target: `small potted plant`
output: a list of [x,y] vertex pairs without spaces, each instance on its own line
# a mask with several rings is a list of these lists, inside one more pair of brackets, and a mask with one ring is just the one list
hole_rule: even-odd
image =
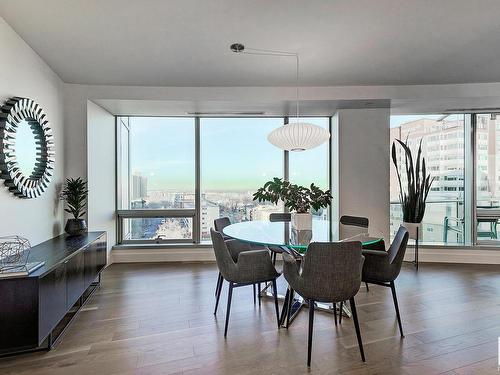
[[81,218],[86,212],[85,209],[88,195],[87,182],[80,177],[75,179],[70,178],[66,179],[60,198],[66,202],[66,206],[65,211],[71,214],[73,218],[68,219],[65,228],[65,232],[74,236],[81,235],[87,232],[87,225],[85,219]]
[[[397,139],[392,146],[392,160],[397,174],[400,191],[400,201],[403,213],[403,226],[407,228],[411,239],[421,239],[422,235],[422,221],[425,213],[427,197],[434,179],[427,173],[425,159],[422,155],[422,140],[420,140],[416,161],[414,166],[413,155],[407,143]],[[398,164],[396,149],[396,141],[401,146],[404,152],[404,163]],[[406,177],[406,182],[401,179],[403,172]],[[404,183],[406,183],[406,189],[402,188]],[[399,170],[404,168],[404,171]]]
[[309,188],[291,183],[275,177],[273,180],[267,182],[253,194],[253,199],[260,202],[267,201],[276,204],[281,200],[284,204],[292,213],[292,226],[298,230],[312,230],[312,218],[311,209],[317,210],[328,207],[331,203],[332,198],[330,190],[323,191],[312,183]]

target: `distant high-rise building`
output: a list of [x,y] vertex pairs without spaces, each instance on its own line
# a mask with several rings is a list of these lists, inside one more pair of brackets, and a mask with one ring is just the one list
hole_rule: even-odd
[[201,201],[201,232],[202,238],[210,238],[210,228],[212,228],[214,224],[214,220],[220,217],[220,209],[219,205],[210,201],[206,199],[203,193]]
[[[440,120],[424,118],[404,123],[397,127],[391,128],[390,132],[391,144],[395,139],[406,140],[415,159],[420,142],[422,146],[422,155],[425,159],[426,165],[426,172],[435,178],[428,198],[425,217],[423,223],[424,241],[431,242],[443,242],[444,236],[445,220],[454,220],[463,217],[464,203],[464,154],[465,150],[464,141],[464,126],[463,117],[451,116]],[[399,185],[396,171],[391,159],[390,172],[390,194],[391,204],[390,215],[391,233],[394,234],[403,220],[401,209],[399,203]],[[396,146],[396,158],[402,167],[404,164],[404,152],[402,147]],[[447,240],[461,241],[461,236],[455,233],[451,233]],[[404,171],[401,176],[403,188],[407,180]]]
[[136,173],[132,175],[132,186],[131,199],[132,201],[145,200],[147,197],[147,177],[143,176],[138,173]]
[[[425,216],[423,221],[424,241],[431,242],[463,242],[463,236],[460,231],[449,230],[450,227],[459,228],[463,224],[465,201],[465,162],[466,158],[464,117],[460,115],[451,115],[440,120],[424,118],[402,124],[390,130],[391,143],[396,139],[407,140],[415,158],[419,143],[422,142],[422,154],[426,162],[426,171],[435,178],[427,201]],[[476,173],[476,201],[478,207],[492,207],[500,205],[500,140],[500,126],[494,116],[486,115],[477,115],[475,147],[476,151],[475,165]],[[391,160],[390,173],[390,190],[391,206],[390,217],[392,235],[396,232],[403,218],[399,202],[399,187],[396,171]],[[396,157],[400,164],[404,166],[404,154],[401,147],[396,147]],[[401,176],[404,189],[406,181],[405,172]]]

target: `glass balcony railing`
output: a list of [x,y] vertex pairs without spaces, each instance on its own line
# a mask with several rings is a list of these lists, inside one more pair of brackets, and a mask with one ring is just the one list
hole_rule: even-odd
[[[439,244],[460,245],[464,245],[464,239],[465,221],[471,219],[464,216],[464,201],[456,199],[448,199],[446,200],[434,200],[426,202],[426,212],[422,224],[422,228],[423,234],[422,243]],[[476,216],[477,224],[476,231],[477,241],[495,241],[500,239],[500,225],[498,225],[500,218],[500,204],[498,198],[492,198],[479,201],[476,210]],[[390,207],[390,227],[391,239],[394,236],[403,220],[401,206],[400,202],[391,202]]]
[[[464,200],[457,200],[449,199],[447,200],[437,200],[427,201],[426,206],[426,212],[422,224],[422,242],[425,243],[453,244],[464,245]],[[394,235],[403,221],[401,206],[400,202],[390,202],[390,227],[391,239]]]

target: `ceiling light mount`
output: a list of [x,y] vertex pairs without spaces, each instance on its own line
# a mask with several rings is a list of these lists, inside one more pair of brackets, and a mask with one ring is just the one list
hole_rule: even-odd
[[239,53],[244,51],[245,47],[243,44],[239,43],[235,43],[231,45],[230,48],[232,52]]

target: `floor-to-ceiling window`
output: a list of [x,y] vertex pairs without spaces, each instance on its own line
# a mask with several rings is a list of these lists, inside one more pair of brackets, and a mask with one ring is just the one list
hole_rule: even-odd
[[[128,191],[128,208],[137,211],[158,210],[164,213],[150,213],[145,217],[134,213],[129,217],[123,218],[123,238],[130,240],[153,240],[164,241],[193,240],[194,219],[195,183],[195,122],[193,118],[145,117],[128,117],[128,124],[129,134],[128,146],[129,175],[127,180],[130,186],[122,186],[121,191]],[[126,157],[121,155],[122,160]]]
[[[289,179],[291,183],[309,187],[312,183],[324,190],[330,189],[329,177],[330,163],[329,164],[330,154],[329,156],[330,149],[329,142],[327,142],[313,149],[301,152],[289,152]],[[311,118],[301,118],[300,121],[311,123],[324,128],[329,131],[330,123],[329,118],[321,117],[313,117]],[[313,218],[327,220],[328,218],[328,209],[322,209],[318,211],[313,211]],[[290,116],[289,122],[292,123],[297,119]]]
[[[464,244],[465,217],[465,150],[464,115],[460,114],[442,115],[433,115],[399,116],[391,116],[391,145],[397,139],[407,141],[415,159],[420,142],[422,146],[422,157],[425,158],[427,171],[434,179],[431,190],[428,196],[425,215],[423,221],[423,242],[432,243]],[[399,199],[399,186],[395,168],[391,159],[390,197],[391,201],[390,210],[390,225],[391,235],[394,235],[402,221],[402,214]],[[398,164],[403,172],[402,177],[404,187],[406,180],[404,170],[404,156],[402,148],[397,144],[397,158]]]
[[272,204],[260,203],[253,201],[252,194],[267,181],[275,177],[282,178],[284,170],[283,159],[284,152],[267,142],[267,135],[275,128],[283,125],[283,118],[202,118],[200,124],[201,164],[201,230],[202,240],[210,240],[210,229],[215,218],[226,216],[233,222],[268,219],[269,213],[282,211],[283,208]]
[[498,223],[500,217],[500,114],[475,114],[475,167],[476,173],[475,177],[476,203],[476,238],[478,243],[498,244],[499,235],[498,232],[499,228]]
[[[286,126],[287,119],[282,117],[262,118],[137,117],[117,117],[117,156],[119,175],[117,180],[118,224],[119,242],[124,243],[144,243],[201,242],[210,240],[210,228],[216,218],[226,216],[233,222],[268,219],[270,212],[283,212],[284,206],[253,201],[252,195],[263,184],[274,177],[285,178],[288,173],[291,182],[307,186],[314,183],[323,189],[329,189],[329,142],[313,150],[286,153],[267,142],[267,135],[278,126]],[[329,118],[314,118],[305,119],[328,129]],[[327,219],[327,210],[315,213],[317,219]]]

